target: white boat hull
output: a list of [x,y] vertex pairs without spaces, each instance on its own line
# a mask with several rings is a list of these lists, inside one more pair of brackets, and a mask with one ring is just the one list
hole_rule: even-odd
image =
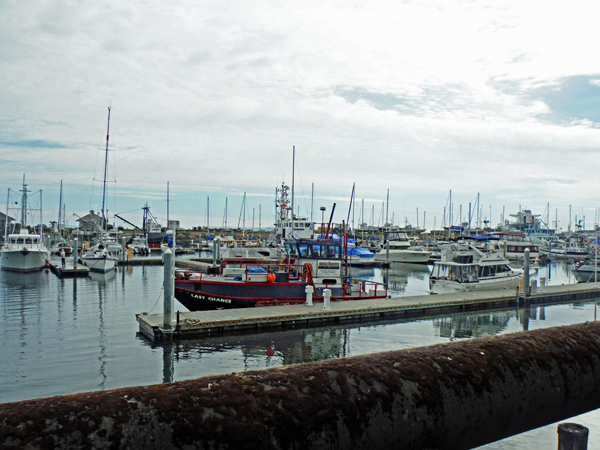
[[429,260],[431,256],[432,252],[424,251],[398,250],[389,250],[389,260],[387,257],[385,248],[375,255],[374,259],[375,261],[394,262],[415,263],[426,264]]
[[81,263],[90,269],[90,271],[105,273],[114,270],[116,263],[116,259],[109,256],[101,257],[89,257],[83,256],[81,259]]
[[522,278],[521,275],[512,275],[510,276],[487,280],[479,280],[478,282],[468,283],[460,283],[455,281],[440,279],[430,280],[430,292],[435,294],[442,293],[470,292],[491,290],[516,289],[519,285]]
[[1,268],[5,270],[23,272],[31,272],[43,269],[46,264],[48,256],[47,250],[35,249],[25,251],[18,249],[3,249],[1,254],[2,264]]

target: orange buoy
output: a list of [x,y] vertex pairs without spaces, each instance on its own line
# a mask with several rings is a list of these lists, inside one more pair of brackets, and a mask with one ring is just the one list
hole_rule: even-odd
[[274,282],[276,278],[275,274],[273,273],[268,273],[267,276],[267,282]]

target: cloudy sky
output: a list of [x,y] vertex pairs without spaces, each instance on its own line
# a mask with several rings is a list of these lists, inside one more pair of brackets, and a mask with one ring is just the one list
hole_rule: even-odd
[[569,214],[586,217],[586,229],[594,226],[600,190],[600,59],[596,57],[598,4],[590,0],[563,2],[521,0],[341,1],[217,0],[159,0],[100,1],[2,0],[0,8],[0,191],[19,190],[24,173],[31,190],[43,189],[44,221],[56,220],[61,179],[69,223],[74,223],[73,214],[100,209],[102,169],[108,109],[111,105],[109,209],[141,225],[142,207],[147,201],[154,215],[165,223],[167,181],[170,187],[170,215],[187,227],[205,224],[209,196],[211,225],[222,225],[227,198],[228,225],[238,225],[243,193],[247,192],[246,225],[250,224],[253,210],[257,227],[260,207],[262,225],[273,223],[275,187],[292,179],[292,146],[296,148],[295,188],[301,215],[310,215],[313,182],[315,220],[320,220],[320,205],[330,209],[336,201],[336,220],[346,219],[352,186],[356,182],[357,223],[364,198],[366,222],[379,222],[389,188],[389,221],[417,224],[417,207],[420,226],[439,227],[452,190],[456,222],[462,204],[464,221],[470,203],[474,206],[478,193],[484,216],[494,224],[522,207],[544,215],[549,203],[552,222],[557,215],[561,229],[568,226]]

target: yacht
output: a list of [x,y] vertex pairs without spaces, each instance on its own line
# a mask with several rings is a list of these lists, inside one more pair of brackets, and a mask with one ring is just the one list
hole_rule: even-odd
[[2,248],[1,256],[2,262],[2,269],[11,271],[28,272],[35,271],[43,269],[46,265],[48,257],[48,251],[43,242],[42,236],[38,235],[29,234],[28,230],[22,229],[19,234],[10,234]]
[[566,242],[560,243],[549,243],[547,247],[542,246],[540,249],[540,254],[550,259],[584,259],[589,256],[590,252],[585,243],[585,242],[572,238]]
[[[405,232],[385,232],[386,243],[380,251],[375,254],[374,261],[393,262],[416,263],[427,264],[432,254],[426,247],[417,246],[413,246],[410,240]],[[387,247],[389,245],[389,253]]]
[[514,269],[509,266],[509,262],[498,253],[484,253],[470,244],[451,244],[442,249],[440,261],[436,261],[432,270],[429,283],[431,293],[450,293],[470,291],[507,289],[513,289],[519,286],[523,273],[523,269]]
[[509,233],[504,232],[500,233],[492,233],[492,236],[498,238],[487,243],[486,249],[489,251],[502,253],[503,257],[510,261],[518,261],[523,262],[525,249],[529,249],[529,254],[530,264],[534,265],[538,263],[540,255],[539,246],[533,243],[532,242],[530,237],[521,233]]
[[[10,271],[29,272],[40,270],[46,266],[49,253],[42,234],[42,194],[41,190],[31,195],[25,182],[25,175],[23,175],[23,186],[20,194],[8,188],[4,235],[5,241],[1,248],[1,269]],[[9,234],[9,214],[20,215],[21,228],[18,234]],[[37,234],[30,234],[26,224],[31,218],[39,212],[39,230]],[[35,198],[39,195],[37,202],[39,208],[31,207],[30,202],[30,196]]]
[[598,273],[598,263],[597,259],[588,259],[588,260],[577,262],[574,266],[572,270],[573,273],[578,282],[583,282],[583,283],[600,281],[600,273]]

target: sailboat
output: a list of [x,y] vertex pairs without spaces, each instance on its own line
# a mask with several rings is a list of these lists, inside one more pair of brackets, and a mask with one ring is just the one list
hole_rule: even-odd
[[110,119],[111,108],[108,107],[108,118],[106,144],[104,174],[103,189],[102,212],[102,227],[100,231],[100,237],[97,244],[89,248],[81,257],[81,263],[86,266],[92,271],[105,273],[115,269],[116,262],[116,256],[120,255],[119,248],[122,253],[122,247],[109,234],[106,229],[107,223],[107,219],[105,214],[106,196],[107,171],[108,159]]
[[6,214],[5,229],[5,242],[1,249],[2,270],[24,272],[31,272],[39,270],[45,267],[48,257],[48,250],[44,243],[42,229],[42,190],[33,195],[39,194],[39,230],[38,234],[30,234],[27,227],[28,213],[37,209],[30,208],[28,194],[30,193],[25,182],[25,175],[23,175],[23,186],[20,205],[21,221],[21,226],[20,233],[16,234],[9,234],[9,216],[10,210],[16,211],[20,208],[10,207],[11,188],[8,189]]

